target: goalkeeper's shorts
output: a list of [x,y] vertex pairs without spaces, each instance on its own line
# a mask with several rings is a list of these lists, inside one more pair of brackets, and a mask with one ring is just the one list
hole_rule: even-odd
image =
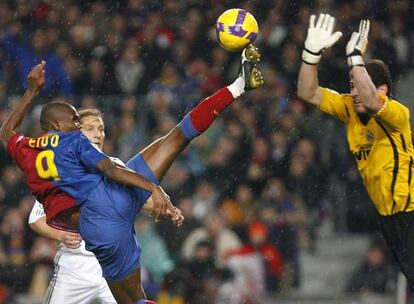
[[380,216],[381,220],[381,226],[383,234],[387,244],[401,271],[407,278],[410,288],[413,289],[414,285],[414,211],[409,212],[402,212],[389,216]]

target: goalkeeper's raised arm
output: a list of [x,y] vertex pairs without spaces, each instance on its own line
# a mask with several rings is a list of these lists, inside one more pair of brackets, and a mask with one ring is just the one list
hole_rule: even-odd
[[387,104],[380,100],[380,95],[389,95],[389,87],[376,87],[366,69],[364,61],[362,56],[365,52],[368,46],[368,37],[370,26],[370,20],[361,20],[358,32],[353,32],[350,39],[347,44],[346,49],[347,61],[350,71],[352,85],[356,88],[361,102],[366,109],[368,113],[373,114],[377,113],[383,109]]
[[317,65],[324,49],[333,45],[341,36],[340,31],[333,34],[334,18],[321,13],[315,26],[315,16],[311,17],[304,50],[302,56],[303,62],[300,70],[298,84],[298,96],[317,106],[319,110],[340,119],[346,126],[346,135],[350,152],[354,155],[357,166],[365,187],[378,213],[383,235],[394,258],[408,280],[408,285],[414,290],[414,225],[414,183],[412,177],[414,166],[414,151],[409,109],[401,103],[391,98],[392,82],[388,66],[380,60],[374,59],[365,62],[362,56],[368,45],[369,20],[361,20],[358,32],[353,32],[346,46],[346,57],[350,73],[350,93],[340,94],[328,89],[319,87],[317,75]]
[[302,53],[302,63],[299,74],[298,85],[298,96],[302,99],[314,105],[319,106],[322,100],[322,96],[319,87],[317,71],[317,66],[325,49],[330,47],[337,42],[342,35],[342,33],[338,31],[333,33],[335,22],[335,18],[327,14],[320,14],[317,20],[315,14],[310,17],[308,30],[303,52]]

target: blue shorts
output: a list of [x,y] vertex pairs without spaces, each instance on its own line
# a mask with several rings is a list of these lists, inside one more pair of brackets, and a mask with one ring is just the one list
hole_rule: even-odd
[[[99,261],[103,271],[104,278],[108,281],[115,281],[125,279],[134,271],[140,267],[140,257],[141,249],[135,238],[134,224],[136,215],[140,210],[151,194],[144,190],[137,188],[123,186],[105,178],[96,188],[92,190],[87,200],[81,207],[79,226],[80,232],[86,243],[86,249],[93,252]],[[157,179],[141,155],[139,153],[127,163],[127,167],[155,183],[159,184]]]

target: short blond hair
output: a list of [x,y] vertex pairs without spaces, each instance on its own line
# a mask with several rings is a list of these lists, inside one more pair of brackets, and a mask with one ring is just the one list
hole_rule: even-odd
[[82,123],[82,120],[87,117],[91,116],[95,117],[99,117],[99,118],[103,119],[103,115],[99,109],[82,109],[84,110],[79,110],[78,113],[80,122]]

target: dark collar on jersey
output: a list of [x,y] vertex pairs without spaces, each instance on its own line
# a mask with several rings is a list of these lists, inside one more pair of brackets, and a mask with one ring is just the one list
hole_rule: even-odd
[[367,125],[369,121],[371,118],[371,116],[369,114],[365,113],[357,113],[357,114],[359,118],[362,123],[362,124]]

